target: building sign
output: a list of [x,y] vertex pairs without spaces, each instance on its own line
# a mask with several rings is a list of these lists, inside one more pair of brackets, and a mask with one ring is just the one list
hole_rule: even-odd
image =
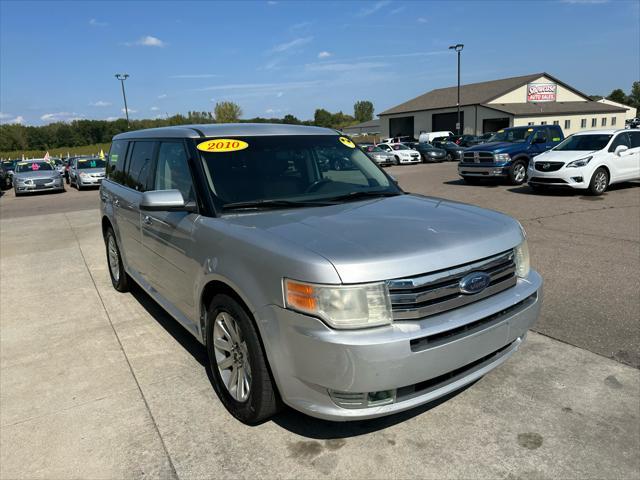
[[557,84],[553,83],[531,83],[527,85],[527,102],[552,102],[556,101]]

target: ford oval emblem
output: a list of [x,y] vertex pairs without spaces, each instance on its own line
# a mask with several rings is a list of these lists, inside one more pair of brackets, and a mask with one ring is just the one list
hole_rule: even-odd
[[469,294],[476,294],[482,291],[488,287],[491,282],[491,277],[489,274],[482,272],[472,272],[461,279],[459,283],[459,287],[462,293]]

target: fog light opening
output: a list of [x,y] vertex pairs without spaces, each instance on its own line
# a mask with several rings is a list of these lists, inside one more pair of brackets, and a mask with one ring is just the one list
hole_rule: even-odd
[[368,406],[377,406],[391,404],[395,402],[396,396],[396,389],[391,389],[393,390],[389,390],[374,392],[370,392],[368,395]]
[[571,177],[571,180],[577,183],[582,183],[583,181],[583,177],[579,176],[580,177]]

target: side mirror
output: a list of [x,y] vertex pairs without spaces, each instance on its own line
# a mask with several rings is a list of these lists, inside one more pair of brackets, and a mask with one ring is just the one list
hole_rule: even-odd
[[181,193],[179,190],[156,190],[152,191],[148,191],[143,193],[140,203],[140,209],[150,211],[185,210],[187,206]]
[[618,145],[615,149],[614,151],[615,155],[620,156],[626,151],[630,148],[629,147],[624,145]]

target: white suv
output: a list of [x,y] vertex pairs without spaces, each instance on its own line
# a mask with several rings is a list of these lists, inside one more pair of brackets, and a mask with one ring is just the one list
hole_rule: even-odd
[[593,195],[601,195],[610,184],[640,179],[640,131],[620,130],[595,130],[572,135],[552,149],[535,157],[528,167],[528,183],[535,191],[551,186],[570,187],[576,189],[587,189]]
[[376,145],[385,151],[393,154],[396,165],[404,164],[421,163],[421,156],[419,152],[410,148],[406,145],[401,143],[381,143]]

